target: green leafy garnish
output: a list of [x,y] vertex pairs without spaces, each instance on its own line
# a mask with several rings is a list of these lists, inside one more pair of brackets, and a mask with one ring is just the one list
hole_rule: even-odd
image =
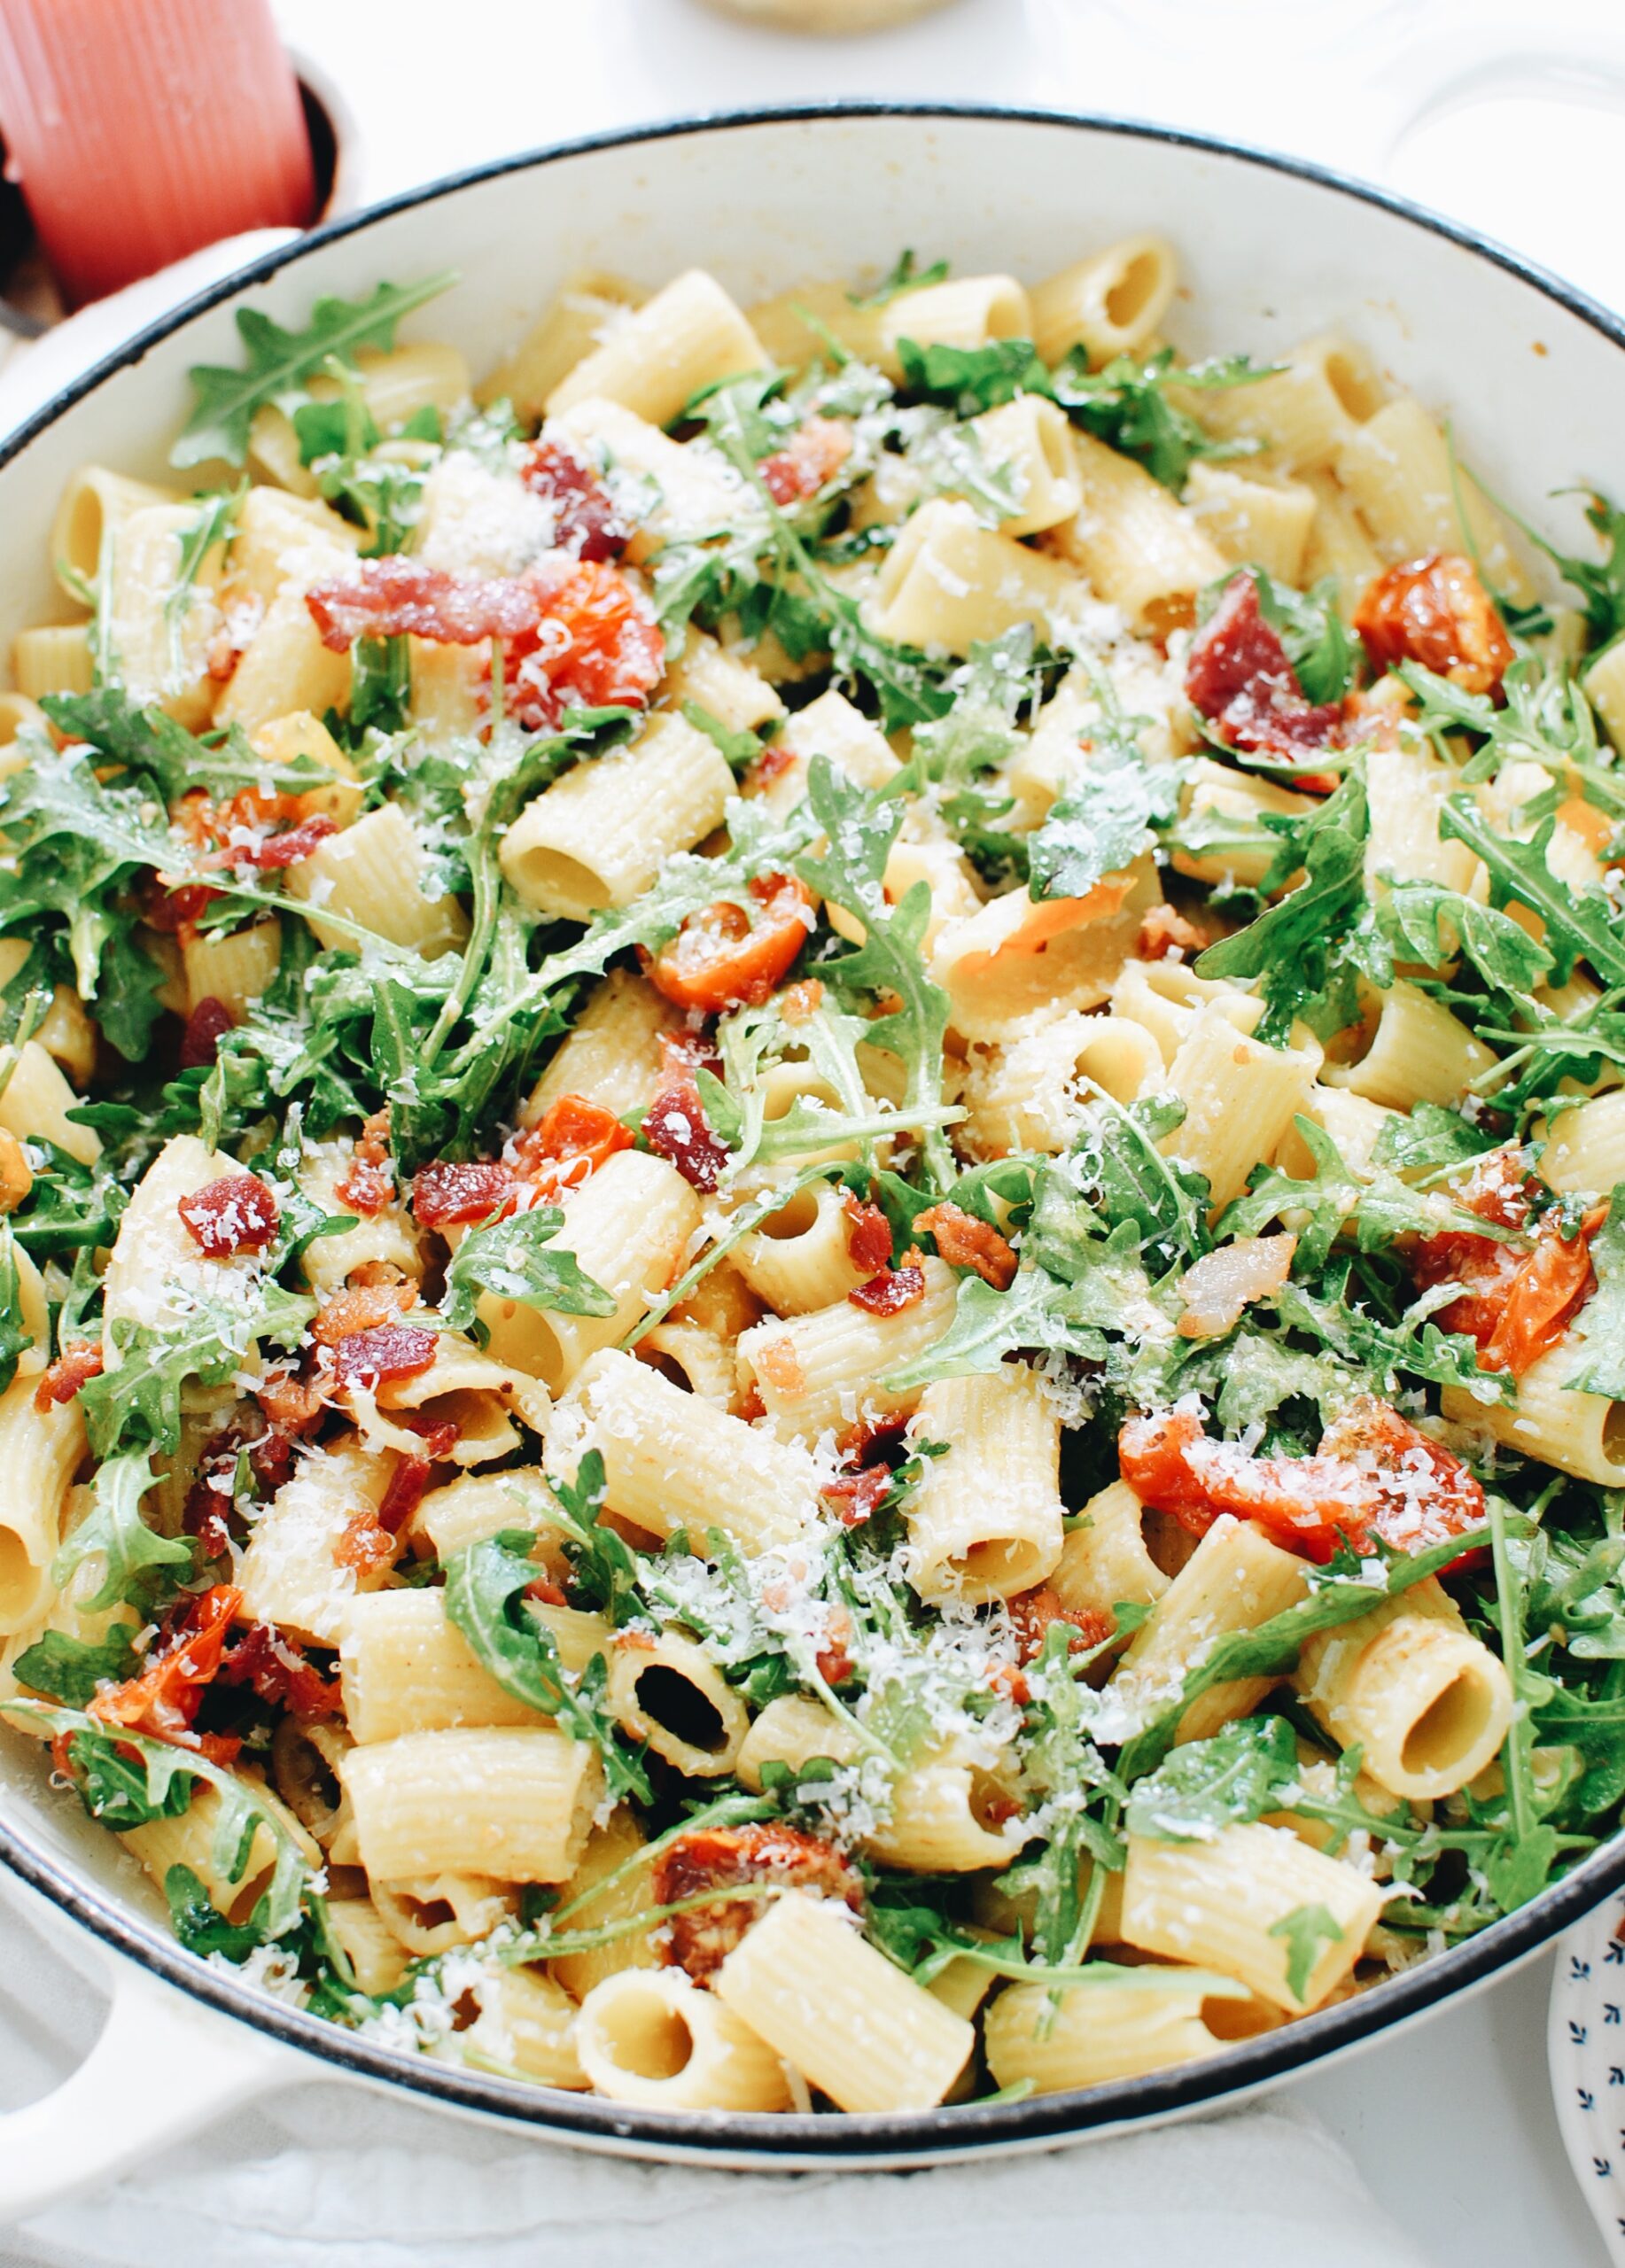
[[533,1208],[485,1226],[469,1228],[448,1266],[441,1311],[448,1329],[465,1332],[475,1320],[478,1294],[486,1292],[539,1310],[603,1317],[615,1313],[616,1298],[584,1273],[570,1250],[554,1247],[551,1241],[565,1221],[560,1208]]

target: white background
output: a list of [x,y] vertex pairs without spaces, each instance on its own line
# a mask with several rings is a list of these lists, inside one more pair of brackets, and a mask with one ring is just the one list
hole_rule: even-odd
[[[290,41],[336,84],[354,116],[351,190],[368,198],[511,151],[656,117],[843,95],[960,98],[1109,112],[1223,132],[1370,176],[1480,226],[1616,306],[1625,307],[1625,234],[1616,225],[1625,182],[1625,8],[1619,0],[1550,0],[1538,11],[1466,0],[962,0],[911,27],[866,40],[808,41],[738,25],[690,0],[278,0]],[[1605,2256],[1563,2156],[1551,2109],[1543,2044],[1549,1957],[1430,2023],[1301,2085],[1298,2092],[1349,2147],[1393,2216],[1442,2268],[1600,2268]]]

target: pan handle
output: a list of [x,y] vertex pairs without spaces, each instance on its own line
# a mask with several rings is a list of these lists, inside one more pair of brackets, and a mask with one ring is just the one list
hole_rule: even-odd
[[[74,2192],[110,2180],[130,2166],[186,2138],[245,2102],[286,2088],[309,2071],[305,2057],[238,2022],[216,2015],[123,1957],[103,1955],[103,1980],[113,1994],[106,2023],[89,2056],[72,2076],[43,2099],[0,2117],[0,2226],[29,2217]],[[82,1961],[89,1947],[80,1944],[74,1956]]]

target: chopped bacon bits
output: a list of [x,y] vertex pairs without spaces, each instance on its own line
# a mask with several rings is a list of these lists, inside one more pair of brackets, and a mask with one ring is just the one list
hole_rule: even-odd
[[217,1586],[187,1602],[174,1640],[135,1677],[97,1691],[88,1705],[87,1713],[103,1722],[166,1741],[197,1741],[190,1730],[205,1690],[220,1669],[228,1633],[241,1604],[242,1593],[232,1586]]
[[307,1659],[301,1649],[270,1625],[258,1621],[239,1636],[222,1663],[218,1682],[228,1686],[249,1685],[259,1697],[271,1705],[285,1705],[296,1717],[307,1718],[337,1713],[341,1704],[338,1682],[328,1680]]
[[912,1247],[897,1267],[885,1269],[846,1294],[849,1301],[867,1312],[882,1317],[900,1313],[924,1297],[925,1276],[919,1252]]
[[432,1472],[432,1457],[424,1456],[401,1456],[395,1464],[377,1513],[377,1523],[389,1535],[398,1534],[417,1508],[426,1492]]
[[1186,664],[1186,694],[1221,742],[1241,751],[1263,753],[1289,764],[1298,761],[1306,750],[1339,745],[1342,715],[1339,704],[1313,705],[1306,698],[1278,631],[1263,616],[1256,579],[1245,569],[1230,579],[1212,615],[1193,637]]
[[74,1399],[86,1381],[101,1374],[105,1366],[102,1345],[83,1343],[64,1348],[42,1373],[35,1387],[33,1398],[35,1409],[42,1413]]
[[870,1276],[888,1267],[892,1254],[892,1233],[885,1215],[878,1206],[859,1200],[850,1191],[843,1190],[841,1202],[847,1217],[846,1240],[849,1254],[854,1266]]
[[286,1372],[268,1376],[255,1390],[255,1399],[268,1423],[277,1431],[298,1439],[313,1431],[320,1421],[325,1406],[321,1386],[315,1381],[304,1379]]
[[717,1015],[741,1006],[761,1006],[784,978],[812,933],[814,902],[812,894],[797,876],[781,874],[756,877],[746,886],[749,904],[723,899],[689,918],[650,964],[649,977],[657,989],[680,1007]]
[[808,1020],[816,1013],[824,998],[824,987],[820,980],[809,976],[786,988],[781,994],[778,1005],[780,1014],[786,1023],[795,1025]]
[[[793,1340],[788,1336],[766,1342],[758,1352],[756,1364],[758,1374],[775,1392],[789,1397],[797,1396],[805,1391],[807,1381]],[[765,1415],[765,1410],[758,1408],[748,1413],[754,1416]]]
[[531,445],[520,466],[520,478],[526,489],[549,501],[555,509],[555,546],[590,563],[611,559],[624,550],[634,532],[597,476],[566,447],[556,441],[540,439]]
[[414,1216],[421,1225],[432,1228],[487,1220],[506,1204],[513,1194],[516,1178],[510,1168],[499,1161],[458,1162],[443,1161],[421,1167],[414,1180],[411,1202]]
[[606,1107],[573,1092],[557,1099],[536,1126],[519,1133],[509,1146],[515,1173],[549,1202],[581,1184],[610,1156],[634,1145],[633,1133]]
[[393,1565],[400,1549],[399,1540],[383,1528],[372,1509],[364,1508],[352,1514],[332,1550],[334,1565],[352,1572],[362,1580]]
[[211,1068],[217,1060],[220,1040],[234,1027],[231,1011],[215,997],[206,995],[192,1008],[187,1019],[180,1044],[178,1060],[181,1070]]
[[1163,959],[1171,953],[1181,957],[1201,950],[1204,941],[1201,932],[1171,906],[1162,904],[1149,908],[1142,919],[1135,950],[1136,958],[1147,960]]
[[351,1286],[333,1295],[318,1311],[310,1326],[312,1337],[318,1346],[335,1348],[346,1338],[393,1323],[403,1309],[414,1304],[416,1286],[408,1279],[399,1281]]
[[263,871],[281,870],[308,858],[323,841],[338,832],[337,821],[329,815],[317,812],[295,826],[244,847],[229,846],[208,863],[234,866],[240,866]]
[[662,1043],[665,1065],[659,1085],[643,1117],[642,1134],[651,1152],[666,1159],[694,1188],[707,1194],[717,1188],[730,1153],[710,1124],[697,1085],[696,1053],[681,1041],[667,1038]]
[[177,1212],[191,1237],[207,1257],[228,1258],[242,1251],[261,1251],[275,1239],[281,1217],[274,1192],[257,1175],[245,1172],[221,1177],[178,1200]]
[[804,420],[782,449],[760,461],[758,470],[774,501],[783,508],[816,495],[846,461],[853,445],[848,425],[814,415]]
[[366,1119],[346,1172],[335,1186],[335,1196],[347,1209],[365,1217],[373,1217],[389,1204],[394,1194],[393,1167],[389,1150],[390,1114],[387,1108]]
[[[805,1888],[843,1899],[855,1913],[862,1909],[862,1887],[856,1871],[833,1845],[804,1832],[774,1822],[695,1830],[668,1844],[650,1870],[654,1899],[664,1907],[708,1891],[765,1884],[784,1889]],[[662,1957],[698,1980],[711,1975],[735,1948],[765,1908],[758,1899],[719,1897],[719,1901],[670,1916]]]
[[1024,1665],[1033,1660],[1043,1651],[1048,1628],[1057,1620],[1071,1626],[1069,1651],[1091,1651],[1110,1638],[1116,1628],[1116,1617],[1092,1609],[1068,1609],[1052,1587],[1042,1585],[1011,1597],[1007,1604],[1016,1641],[1020,1661]]
[[564,579],[548,588],[533,625],[506,649],[506,711],[528,729],[551,729],[571,707],[621,706],[643,708],[665,671],[665,638],[647,599],[624,572],[605,563],[582,559]]
[[858,1526],[871,1518],[883,1501],[894,1478],[890,1470],[884,1463],[868,1466],[825,1484],[820,1492],[843,1526]]
[[346,653],[357,638],[413,634],[439,644],[474,645],[496,638],[511,639],[534,630],[543,604],[543,586],[533,579],[464,579],[398,555],[360,561],[342,580],[320,585],[307,592],[306,604],[327,649]]
[[421,1374],[432,1365],[439,1340],[435,1332],[397,1324],[381,1324],[341,1337],[334,1348],[337,1383],[341,1390],[359,1388],[369,1392],[384,1382]]
[[1411,659],[1475,695],[1497,692],[1515,652],[1500,618],[1471,561],[1458,555],[1434,553],[1388,569],[1372,581],[1361,599],[1353,621],[1374,667],[1384,672]]
[[[1472,1338],[1479,1344],[1481,1366],[1520,1377],[1559,1342],[1595,1285],[1589,1244],[1606,1217],[1606,1208],[1588,1213],[1572,1237],[1564,1236],[1561,1216],[1554,1208],[1541,1220],[1532,1251],[1520,1251],[1497,1240],[1454,1229],[1419,1241],[1411,1253],[1411,1270],[1418,1286],[1460,1285],[1460,1294],[1435,1313],[1440,1328]],[[1467,1185],[1451,1192],[1465,1208],[1504,1228],[1528,1229],[1536,1185],[1525,1176],[1513,1153],[1499,1153],[1481,1164]]]
[[1128,1419],[1118,1438],[1121,1475],[1139,1498],[1200,1535],[1225,1512],[1256,1522],[1277,1542],[1321,1564],[1330,1560],[1343,1542],[1363,1550],[1374,1534],[1400,1550],[1421,1550],[1480,1524],[1485,1514],[1483,1490],[1462,1462],[1377,1397],[1361,1396],[1326,1431],[1316,1453],[1304,1458],[1252,1456],[1237,1444],[1208,1438],[1194,1413],[1169,1412]]
[[940,1256],[952,1266],[969,1268],[995,1291],[1007,1291],[1017,1271],[1017,1258],[1010,1243],[996,1228],[948,1202],[931,1207],[916,1216],[915,1228],[932,1236]]

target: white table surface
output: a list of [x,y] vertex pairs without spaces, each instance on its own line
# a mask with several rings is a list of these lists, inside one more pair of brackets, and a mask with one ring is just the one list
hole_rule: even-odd
[[[369,198],[512,150],[659,116],[843,95],[958,98],[1113,112],[1225,132],[1375,176],[1494,232],[1615,305],[1625,305],[1625,244],[1613,223],[1625,107],[1625,23],[1613,0],[1548,0],[1538,15],[1491,0],[960,0],[915,26],[867,40],[808,41],[734,25],[688,0],[459,0],[450,17],[438,0],[277,0],[290,40],[336,81],[356,115],[361,192]],[[1434,2021],[1298,2085],[1301,2095],[1336,2132],[1399,2224],[1445,2268],[1603,2268],[1605,2255],[1561,2151],[1547,2080],[1544,2035],[1550,1954]]]

